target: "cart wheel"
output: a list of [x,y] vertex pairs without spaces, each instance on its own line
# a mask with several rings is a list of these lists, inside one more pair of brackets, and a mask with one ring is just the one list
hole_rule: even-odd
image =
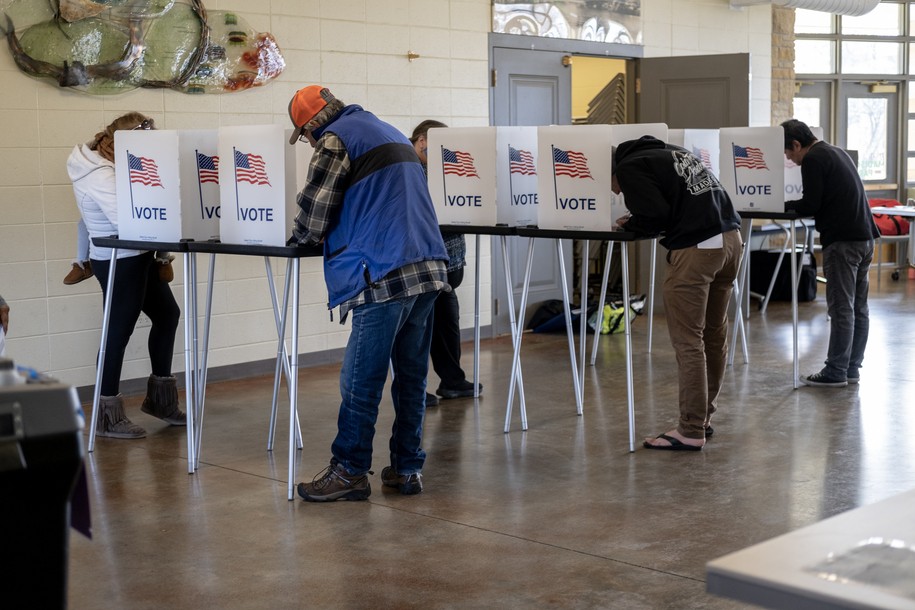
[[900,273],[898,271],[894,271],[891,276],[893,281],[898,281],[900,277]]

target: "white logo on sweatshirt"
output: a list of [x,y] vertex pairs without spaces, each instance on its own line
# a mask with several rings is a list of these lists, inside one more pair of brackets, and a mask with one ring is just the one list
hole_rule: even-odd
[[685,151],[674,150],[672,154],[674,162],[674,169],[679,176],[685,181],[687,189],[691,195],[696,196],[709,191],[721,189],[721,185],[697,157]]

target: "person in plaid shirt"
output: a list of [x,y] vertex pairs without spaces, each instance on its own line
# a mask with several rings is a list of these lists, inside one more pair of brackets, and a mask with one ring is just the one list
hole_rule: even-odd
[[369,481],[375,425],[389,367],[393,367],[392,397],[396,414],[390,441],[390,464],[381,471],[382,484],[408,495],[422,492],[422,469],[426,455],[421,446],[434,303],[441,290],[448,290],[446,267],[448,258],[425,182],[424,172],[410,142],[399,131],[357,105],[345,105],[326,88],[314,84],[297,91],[289,103],[289,115],[295,129],[289,142],[306,141],[314,148],[306,183],[297,200],[299,209],[290,242],[305,245],[324,244],[324,277],[328,288],[329,308],[339,307],[341,323],[351,316],[352,328],[340,374],[341,396],[337,435],[331,447],[331,463],[310,482],[298,483],[297,492],[305,501],[365,500],[372,493]]

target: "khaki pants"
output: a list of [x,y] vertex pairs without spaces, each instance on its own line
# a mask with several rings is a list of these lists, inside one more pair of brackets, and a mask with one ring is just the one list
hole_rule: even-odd
[[679,401],[680,416],[677,431],[687,438],[704,439],[704,427],[716,410],[716,405],[726,366],[728,322],[727,313],[733,282],[737,275],[741,257],[742,245],[739,231],[735,230],[723,234],[723,247],[710,249],[688,248],[668,252],[669,271],[664,286],[664,299],[670,337],[678,361]]

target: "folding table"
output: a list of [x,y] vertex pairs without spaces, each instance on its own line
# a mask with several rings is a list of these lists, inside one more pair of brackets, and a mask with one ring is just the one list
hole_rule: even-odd
[[[108,237],[96,237],[91,240],[97,246],[111,249],[110,265],[104,300],[100,345],[97,363],[96,381],[93,393],[93,401],[89,435],[88,452],[94,452],[96,429],[100,416],[99,405],[100,401],[101,383],[112,304],[113,289],[117,266],[117,252],[122,249],[143,251],[158,250],[179,253],[183,255],[186,266],[187,262],[187,242],[155,242],[128,240],[122,240],[115,236]],[[188,408],[187,419],[188,430],[193,429],[193,413]],[[189,432],[188,437],[188,456],[193,455],[193,437]],[[190,380],[186,367],[186,381]],[[187,299],[187,292],[185,283],[185,302]]]
[[[583,390],[586,326],[586,300],[582,303],[583,309],[580,321],[581,344],[579,360],[582,364],[582,370],[578,370],[576,359],[569,298],[562,249],[562,239],[596,240],[621,243],[621,260],[624,309],[627,313],[630,307],[629,288],[628,254],[627,243],[642,240],[650,240],[654,237],[643,237],[626,231],[597,231],[557,230],[519,227],[516,232],[520,236],[530,238],[528,259],[519,311],[524,312],[528,293],[534,244],[536,238],[554,239],[559,261],[568,341],[577,413],[583,415]],[[625,331],[626,375],[627,391],[627,405],[629,428],[629,447],[631,452],[635,450],[633,372],[631,338],[631,325],[628,314],[624,317]],[[513,355],[512,384],[514,384],[516,370],[520,368],[521,332],[514,338]],[[514,388],[510,386],[506,417],[506,433],[510,423],[512,401]],[[527,430],[526,414],[522,411],[522,429]]]
[[915,588],[912,576],[915,530],[912,510],[915,494],[914,489],[873,504],[854,509],[714,560],[707,564],[706,589],[709,593],[769,608],[840,609],[915,609]]
[[480,288],[480,240],[481,235],[499,236],[502,248],[505,277],[507,283],[511,329],[513,337],[516,331],[514,313],[512,286],[509,265],[506,256],[507,252],[506,237],[516,234],[515,228],[506,226],[456,225],[440,225],[439,229],[444,234],[462,234],[475,236],[475,246],[476,250],[474,272],[474,340],[473,373],[474,397],[479,398],[479,370],[481,293]]
[[[881,207],[875,207],[871,208],[872,214],[882,214],[902,216],[910,219],[908,239],[908,264],[910,268],[915,267],[915,205],[907,205],[905,206]],[[878,260],[878,270],[879,272],[879,258]],[[878,283],[880,277],[878,272]],[[909,202],[914,201],[910,199]]]
[[[289,397],[289,437],[287,499],[294,500],[295,451],[302,446],[297,409],[298,375],[299,300],[300,262],[302,258],[323,256],[323,247],[274,246],[229,244],[211,241],[199,242],[187,242],[188,255],[185,270],[186,278],[185,287],[197,285],[196,253],[210,254],[207,294],[202,343],[199,351],[197,291],[186,289],[185,301],[186,339],[186,362],[194,373],[187,387],[188,404],[193,406],[195,413],[193,430],[189,416],[188,434],[194,437],[193,443],[189,439],[189,447],[193,446],[195,451],[189,454],[189,472],[195,471],[198,467],[203,424],[209,331],[216,254],[223,254],[264,257],[267,280],[273,306],[278,342],[267,450],[272,451],[274,443],[279,385],[282,375],[286,375]],[[271,257],[288,259],[282,301],[278,302],[272,276]],[[287,352],[285,342],[290,292],[291,296],[291,353]],[[187,352],[193,344],[193,357],[188,361]]]
[[[323,256],[322,247],[240,245],[211,242],[182,241],[169,243],[121,240],[116,237],[92,239],[96,246],[112,248],[111,263],[106,294],[111,295],[116,271],[117,253],[119,249],[145,250],[165,250],[182,254],[184,266],[185,369],[185,386],[187,421],[188,474],[194,474],[199,464],[204,408],[209,330],[216,254],[227,254],[264,257],[268,284],[273,306],[278,338],[277,359],[274,380],[274,390],[267,447],[268,451],[273,449],[280,375],[285,374],[289,391],[290,418],[287,496],[290,501],[294,498],[295,452],[301,445],[301,432],[298,424],[297,401],[299,280],[300,262],[302,258]],[[211,255],[207,285],[207,300],[203,320],[204,329],[202,340],[198,329],[197,274],[196,253],[207,253]],[[287,258],[284,293],[280,304],[277,299],[273,279],[270,257]],[[93,398],[93,410],[88,451],[94,451],[96,422],[99,416],[101,370],[99,366]],[[99,362],[104,358],[112,300],[106,297],[104,307]],[[290,292],[292,297],[291,353],[286,351],[285,338]]]
[[[798,280],[797,257],[793,254],[790,259],[792,298],[793,350],[793,386],[796,390],[799,386],[798,327],[798,312],[797,289]],[[750,221],[754,219],[781,220],[789,220],[790,228],[788,236],[789,244],[787,251],[792,253],[796,252],[796,222],[803,217],[795,212],[754,212],[740,211],[740,215],[743,220]],[[751,227],[749,222],[743,222],[741,228],[744,244],[744,249],[738,277],[738,295],[748,295],[750,249],[748,245]],[[742,324],[740,316],[744,315],[743,303],[738,299],[738,304],[728,357],[728,365],[733,365],[735,351],[736,347],[738,322]],[[744,358],[748,361],[745,341]]]

